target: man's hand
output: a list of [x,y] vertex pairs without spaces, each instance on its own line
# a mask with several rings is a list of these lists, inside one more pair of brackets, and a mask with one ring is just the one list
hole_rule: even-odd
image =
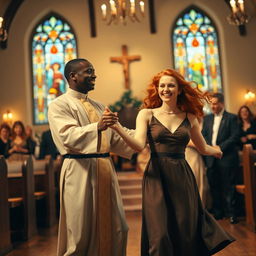
[[99,122],[98,123],[98,130],[101,131],[105,130],[109,127],[117,123],[118,122],[118,118],[117,113],[110,112],[112,111],[107,107],[105,107],[105,109],[101,118]]
[[212,147],[216,150],[216,151],[214,155],[213,156],[219,159],[221,159],[223,155],[223,153],[218,145],[216,145]]
[[246,143],[248,139],[246,138],[248,137],[241,137],[241,141],[244,143]]

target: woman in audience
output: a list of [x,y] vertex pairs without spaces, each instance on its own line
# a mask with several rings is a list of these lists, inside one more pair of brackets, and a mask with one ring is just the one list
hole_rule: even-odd
[[13,124],[12,131],[12,137],[11,146],[8,152],[10,155],[9,160],[17,160],[17,161],[21,160],[25,160],[30,153],[31,155],[30,149],[29,142],[26,135],[24,126],[22,122],[21,121],[17,121]]
[[256,150],[256,120],[253,114],[248,106],[244,105],[242,106],[241,106],[238,112],[239,121],[240,133],[240,149],[242,150],[244,144],[251,144],[254,150],[255,148]]
[[8,150],[10,147],[11,140],[10,139],[11,128],[10,127],[7,123],[3,123],[0,127],[0,155],[4,155],[5,158],[9,157]]

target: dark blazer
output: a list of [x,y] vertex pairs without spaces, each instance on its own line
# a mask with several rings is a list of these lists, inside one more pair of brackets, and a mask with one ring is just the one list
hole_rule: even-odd
[[51,132],[52,131],[48,130],[44,132],[43,132],[41,141],[40,146],[40,150],[39,159],[44,159],[46,155],[52,155],[50,156],[54,159],[56,159],[57,155],[59,154],[57,149],[52,138]]
[[[223,166],[237,166],[239,163],[238,153],[238,149],[237,144],[239,140],[239,128],[237,120],[237,116],[228,112],[224,111],[223,115],[218,132],[216,143],[221,149],[223,153],[222,159],[220,160]],[[208,145],[212,145],[212,136],[213,128],[214,116],[215,115],[211,114],[204,117],[202,133]],[[204,158],[206,166],[209,168],[213,166],[213,165],[217,158],[210,156],[205,156]]]

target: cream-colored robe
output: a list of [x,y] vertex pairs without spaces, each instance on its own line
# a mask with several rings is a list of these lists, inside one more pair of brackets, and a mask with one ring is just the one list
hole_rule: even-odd
[[[90,158],[88,159],[65,159],[61,170],[60,187],[60,197],[61,207],[59,227],[58,246],[57,256],[66,256],[70,255],[79,256],[97,256],[97,249],[98,243],[97,239],[96,218],[96,169],[96,158]],[[84,154],[97,153],[98,136],[97,123],[90,123],[83,105],[80,99],[86,96],[69,88],[67,92],[57,98],[49,105],[48,115],[50,127],[54,141],[61,155],[67,154]],[[112,231],[113,255],[105,255],[108,256],[122,256],[126,255],[126,248],[128,227],[125,220],[122,201],[116,174],[113,167],[112,174]],[[128,158],[134,153],[112,129],[108,129],[108,137],[111,145],[110,151],[122,156]],[[88,98],[88,100],[100,114],[104,111],[104,106]]]
[[195,148],[188,146],[185,151],[185,156],[186,160],[190,166],[194,174],[197,184],[199,192],[202,202],[203,206],[206,206],[207,201],[209,201],[208,197],[207,193],[208,195],[209,190],[207,178],[206,173],[206,169],[204,164],[203,159],[199,152]]

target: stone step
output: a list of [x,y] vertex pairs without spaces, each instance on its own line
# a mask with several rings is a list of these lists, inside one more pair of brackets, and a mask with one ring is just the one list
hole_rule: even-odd
[[125,212],[134,211],[141,211],[142,209],[142,205],[140,204],[136,204],[138,205],[128,205],[124,206],[124,208]]
[[137,205],[142,203],[142,195],[140,194],[138,195],[122,195],[123,204],[126,206],[131,205]]
[[123,202],[125,212],[126,211],[140,211],[142,208],[142,175],[139,174],[135,172],[118,172],[117,175]]
[[142,192],[142,185],[122,185],[121,187],[120,185],[120,190],[122,195],[129,195],[140,194],[141,196]]
[[122,175],[124,176],[118,176],[118,181],[120,186],[126,186],[141,185],[142,183],[142,177],[138,176],[134,176],[134,177],[126,175]]

